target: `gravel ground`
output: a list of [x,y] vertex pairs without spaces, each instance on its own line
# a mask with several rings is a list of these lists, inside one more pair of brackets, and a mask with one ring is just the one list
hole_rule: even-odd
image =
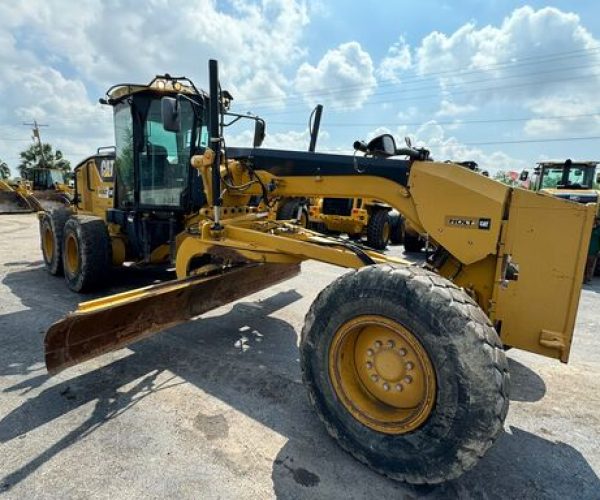
[[[476,467],[454,482],[432,487],[411,487],[382,478],[348,456],[329,437],[311,409],[300,379],[297,344],[305,313],[317,293],[344,270],[318,263],[305,263],[300,276],[127,348],[69,369],[49,379],[43,364],[43,335],[48,326],[74,308],[81,297],[67,291],[62,280],[46,274],[41,261],[35,215],[0,215],[0,494],[8,498],[316,498],[595,498],[600,495],[600,279],[585,287],[580,306],[571,361],[568,365],[512,349],[509,353],[512,382],[511,405],[503,435]],[[162,277],[125,269],[115,275],[113,291],[134,287]]]

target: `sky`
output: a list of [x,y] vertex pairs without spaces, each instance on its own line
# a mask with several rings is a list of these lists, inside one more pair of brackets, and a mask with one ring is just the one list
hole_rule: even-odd
[[[62,151],[74,165],[100,147],[113,144],[112,109],[97,102],[111,84],[126,82],[147,83],[157,74],[185,75],[206,90],[208,58],[219,59],[222,86],[234,95],[232,111],[257,113],[267,120],[265,147],[301,150],[309,148],[308,117],[316,103],[325,105],[317,151],[352,153],[352,142],[386,132],[392,133],[400,145],[408,136],[414,145],[428,147],[436,160],[475,161],[488,170],[521,170],[547,159],[600,159],[600,5],[596,2],[516,2],[503,0],[345,2],[341,0],[145,0],[29,0],[0,3],[0,157],[16,174],[19,152],[31,144],[31,129],[22,124],[35,120],[49,126],[41,128],[42,139]],[[251,131],[238,127],[226,131],[227,145],[250,146]]]

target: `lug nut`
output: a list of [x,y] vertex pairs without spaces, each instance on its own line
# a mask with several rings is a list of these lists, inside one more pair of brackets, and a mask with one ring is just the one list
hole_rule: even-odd
[[383,385],[383,389],[386,391],[389,391],[390,387],[388,383],[384,383]]
[[403,390],[403,386],[400,384],[396,384],[395,389],[400,392]]
[[375,343],[375,347],[378,348],[380,348],[382,346],[382,342],[378,340]]
[[403,380],[405,383],[410,384],[412,381],[413,380],[411,376],[406,376]]
[[379,378],[376,374],[372,374],[374,375],[371,375],[371,378],[373,382],[377,382]]
[[395,344],[393,340],[389,340],[387,344],[388,346],[388,347],[392,348],[396,345]]
[[407,353],[406,349],[402,348],[399,351],[400,356],[405,356]]
[[373,356],[374,352],[372,349],[368,349],[367,351],[367,355],[369,356]]
[[366,365],[368,369],[372,369],[372,365],[373,366],[371,362],[369,360],[366,364]]
[[414,367],[413,363],[411,362],[407,362],[405,366],[408,371],[412,370]]

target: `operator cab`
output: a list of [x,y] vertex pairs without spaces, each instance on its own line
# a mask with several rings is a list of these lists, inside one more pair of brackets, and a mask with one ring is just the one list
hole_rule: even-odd
[[598,196],[597,190],[600,189],[600,172],[597,172],[597,168],[598,162],[592,161],[577,161],[567,160],[564,162],[543,162],[538,164],[534,171],[533,184],[534,190],[548,193],[558,197],[582,203],[593,203],[597,202]]
[[551,162],[547,163],[539,163],[535,173],[539,175],[540,189],[554,188],[557,189],[593,189],[595,180],[594,175],[597,163],[595,162],[574,162],[567,160],[564,164]]
[[[196,89],[192,82],[184,78],[175,78],[165,75],[158,76],[146,86],[122,84],[110,88],[102,102],[113,106],[114,114],[116,149],[116,191],[115,208],[126,211],[183,212],[203,203],[198,196],[194,197],[192,193],[202,193],[202,189],[194,189],[194,176],[189,166],[192,155],[207,144],[206,120],[207,96]],[[177,96],[178,130],[168,130],[163,124],[161,99],[168,96]]]
[[[115,131],[114,190],[113,208],[107,211],[107,222],[119,225],[129,241],[128,257],[137,260],[152,261],[152,252],[163,244],[173,243],[174,235],[182,231],[185,215],[201,208],[206,201],[200,175],[190,166],[190,158],[207,146],[207,95],[197,89],[188,78],[173,78],[169,74],[155,77],[148,85],[130,84],[121,84],[111,87],[100,102],[113,107]],[[164,99],[171,99],[176,102],[177,128],[165,126],[162,103]]]

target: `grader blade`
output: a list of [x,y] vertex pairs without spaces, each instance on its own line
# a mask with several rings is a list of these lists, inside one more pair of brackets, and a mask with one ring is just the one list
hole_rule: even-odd
[[59,191],[53,190],[38,190],[33,192],[38,205],[41,207],[41,210],[50,211],[62,207],[69,206],[70,202],[69,194]]
[[17,213],[27,213],[41,211],[43,208],[39,201],[31,194],[22,189],[14,188],[6,182],[0,180],[0,214]]
[[77,310],[51,326],[45,335],[45,354],[46,366],[49,373],[56,373],[65,368],[114,350],[118,349],[221,306],[291,278],[299,273],[299,264],[247,264],[242,267],[235,268],[220,275],[208,277],[194,277],[164,283],[110,296],[80,304]]

